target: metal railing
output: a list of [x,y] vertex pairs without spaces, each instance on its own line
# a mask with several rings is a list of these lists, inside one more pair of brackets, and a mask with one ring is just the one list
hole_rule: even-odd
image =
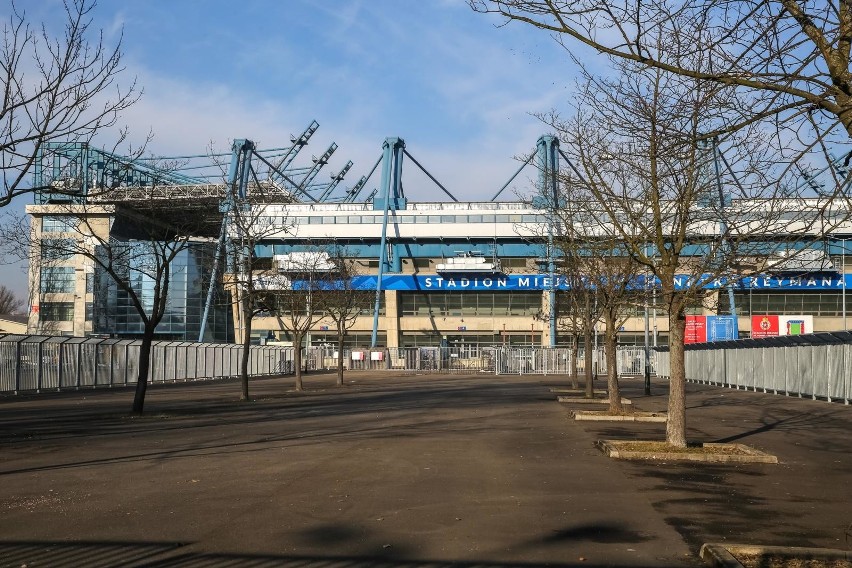
[[[91,387],[132,385],[137,381],[140,340],[111,339],[55,336],[1,335],[0,340],[0,393],[71,389]],[[152,346],[149,378],[150,382],[160,382],[223,378],[238,376],[243,349],[242,345],[155,341]],[[293,348],[278,346],[251,346],[248,372],[253,376],[288,374],[293,372]],[[315,359],[305,357],[308,371],[316,368]]]
[[[343,354],[344,368],[348,370],[402,371],[422,373],[472,373],[495,373],[495,352],[500,348],[490,347],[466,346],[468,347],[423,347],[346,349]],[[338,352],[332,348],[319,348],[320,367],[329,370],[337,368]]]
[[[436,372],[444,373],[541,374],[569,374],[571,370],[571,348],[485,346],[470,345],[463,347],[425,347],[345,349],[343,355],[344,370],[372,370],[377,371],[390,370],[423,373]],[[643,348],[623,347],[618,349],[617,358],[619,375],[640,375],[644,373],[645,361]],[[330,370],[337,369],[338,353],[334,348],[316,348],[316,367]],[[607,373],[603,348],[599,348],[594,352],[593,363],[598,373]],[[585,367],[584,352],[581,348],[578,359],[578,372],[583,375]],[[652,353],[652,365],[656,354]]]
[[[0,335],[0,394],[133,385],[137,379],[141,340],[131,340],[56,336]],[[570,374],[572,353],[568,348],[485,346],[468,345],[463,347],[428,347],[348,349],[344,351],[344,368],[348,370],[464,374]],[[242,345],[162,341],[152,343],[149,378],[152,383],[238,377],[243,349]],[[292,374],[294,370],[294,349],[286,346],[250,346],[249,375],[254,376]],[[308,371],[321,369],[332,370],[337,369],[337,351],[328,347],[311,347],[303,350],[302,367]],[[645,367],[642,348],[621,348],[618,355],[619,374],[640,374]],[[598,348],[594,360],[598,374],[606,373],[603,350]],[[585,360],[582,349],[578,360],[578,372],[583,375]]]

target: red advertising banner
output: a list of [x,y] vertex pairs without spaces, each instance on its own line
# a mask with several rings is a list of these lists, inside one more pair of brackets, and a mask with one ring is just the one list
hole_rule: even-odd
[[751,338],[758,338],[775,337],[779,336],[779,319],[777,315],[753,315],[751,325]]
[[684,344],[703,343],[707,341],[707,325],[706,316],[702,316],[686,315],[686,324]]

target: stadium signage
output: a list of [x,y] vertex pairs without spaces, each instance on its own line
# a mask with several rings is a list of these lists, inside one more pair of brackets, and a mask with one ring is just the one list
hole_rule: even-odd
[[[540,274],[530,275],[497,275],[457,276],[384,274],[381,289],[390,290],[413,291],[542,291],[554,289],[565,290],[571,289],[568,279],[560,276],[552,277]],[[733,283],[734,288],[740,290],[840,290],[844,288],[843,278],[839,275],[826,275],[820,274],[784,277],[763,275],[740,278]],[[356,277],[353,282],[354,286],[361,289],[376,289],[376,275]],[[702,285],[708,289],[720,289],[728,287],[728,279],[712,279],[707,277]],[[675,288],[681,289],[694,285],[696,281],[694,277],[684,275],[674,277]],[[645,288],[644,278],[639,277],[633,286],[640,290]],[[852,274],[846,276],[846,287],[852,290]],[[649,281],[649,287],[659,287],[659,280]]]

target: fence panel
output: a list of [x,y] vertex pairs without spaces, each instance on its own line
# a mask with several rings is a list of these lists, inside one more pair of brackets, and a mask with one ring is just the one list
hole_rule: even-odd
[[[815,343],[810,345],[764,346],[750,348],[728,346],[716,349],[687,350],[685,354],[688,380],[707,380],[716,384],[723,384],[779,394],[807,396],[848,402],[852,391],[852,367],[852,344],[834,343],[823,344]],[[657,362],[661,369],[668,371],[670,356],[668,352],[657,353]],[[706,379],[695,373],[706,362],[707,368]],[[727,373],[727,382],[722,376]]]
[[[24,336],[0,335],[0,393],[37,392],[41,390],[74,389],[135,384],[138,377],[139,357],[141,341],[74,337]],[[241,368],[242,346],[218,344],[201,344],[165,341],[153,341],[151,348],[148,377],[151,383],[237,376]],[[251,346],[249,358],[251,376],[293,373],[293,348],[276,346]],[[322,368],[321,352],[311,348],[306,350],[303,362],[308,370]]]
[[822,345],[820,346],[814,346],[810,348],[811,355],[810,368],[805,370],[807,374],[809,386],[809,394],[815,397],[817,393],[829,393],[829,383],[830,367],[831,363],[829,346]]

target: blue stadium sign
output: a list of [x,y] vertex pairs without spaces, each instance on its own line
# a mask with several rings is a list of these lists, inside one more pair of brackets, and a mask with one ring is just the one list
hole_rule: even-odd
[[[544,291],[552,289],[566,290],[570,289],[567,278],[561,277],[552,277],[540,274],[526,275],[482,275],[472,276],[408,275],[388,274],[383,276],[382,289],[388,290],[435,292],[470,291]],[[786,277],[763,275],[744,277],[734,283],[734,288],[741,290],[789,290],[793,291],[812,290],[817,291],[840,290],[844,288],[843,278],[838,274],[821,274],[817,275],[793,276]],[[376,276],[360,276],[353,279],[354,286],[360,289],[376,289]],[[728,287],[727,279],[712,279],[707,277],[703,287],[710,289],[719,289]],[[684,275],[675,277],[675,287],[680,288],[687,287],[693,282],[689,276]],[[644,289],[644,282],[640,277],[634,285],[636,289]],[[852,289],[852,274],[846,276],[846,287]]]

